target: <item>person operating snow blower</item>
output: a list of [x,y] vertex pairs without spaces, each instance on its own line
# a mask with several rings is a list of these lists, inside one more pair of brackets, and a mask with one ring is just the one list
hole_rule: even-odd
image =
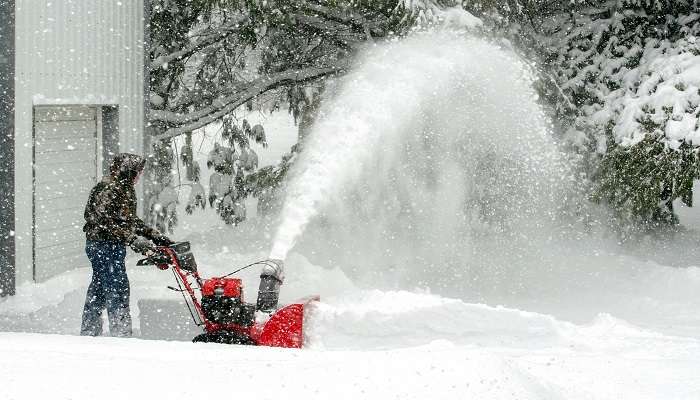
[[147,226],[137,215],[137,204],[134,186],[144,169],[145,159],[137,155],[125,153],[116,155],[111,165],[109,176],[105,176],[91,191],[84,213],[86,222],[83,229],[86,235],[86,252],[93,268],[92,279],[87,292],[82,318],[81,335],[97,336],[102,333],[102,311],[107,308],[110,335],[124,337],[131,336],[132,332],[129,302],[130,289],[125,267],[126,245],[141,254],[147,254],[158,246],[168,246],[174,242],[155,229]]

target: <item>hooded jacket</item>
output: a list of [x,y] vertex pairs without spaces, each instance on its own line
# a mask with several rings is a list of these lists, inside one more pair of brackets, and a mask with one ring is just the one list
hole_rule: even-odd
[[122,152],[115,157],[110,169],[110,175],[105,177],[92,189],[85,209],[84,216],[86,222],[83,228],[87,240],[96,241],[114,241],[126,244],[133,242],[137,235],[152,239],[162,236],[158,231],[147,226],[137,215],[137,203],[134,185],[136,178],[144,168],[145,159],[137,155]]

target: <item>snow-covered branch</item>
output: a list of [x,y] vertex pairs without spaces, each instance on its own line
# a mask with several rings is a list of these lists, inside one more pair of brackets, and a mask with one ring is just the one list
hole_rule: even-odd
[[335,36],[338,40],[335,41],[344,47],[352,47],[352,45],[367,40],[367,34],[363,31],[355,31],[351,27],[338,22],[309,15],[298,13],[300,14],[291,14],[295,21],[299,24],[315,30],[323,32],[329,35]]
[[335,66],[306,68],[301,70],[284,71],[261,77],[247,84],[245,90],[217,100],[207,107],[192,113],[184,114],[161,110],[151,110],[149,120],[162,121],[175,126],[154,137],[160,140],[170,138],[198,129],[215,121],[244,104],[248,101],[266,92],[290,83],[298,83],[312,80],[339,73],[346,69],[347,65],[341,62]]
[[205,48],[220,42],[235,33],[239,32],[240,28],[248,19],[246,15],[242,15],[237,17],[232,21],[221,27],[216,29],[213,33],[204,36],[178,51],[165,55],[160,56],[154,59],[149,65],[149,70],[154,71],[173,61],[187,57],[200,51]]
[[337,8],[331,8],[320,4],[316,4],[312,2],[307,2],[303,4],[304,9],[322,17],[326,20],[331,21],[335,21],[344,25],[349,25],[364,33],[367,39],[371,41],[371,31],[380,27],[380,21],[368,21],[365,17],[358,13],[349,13]]

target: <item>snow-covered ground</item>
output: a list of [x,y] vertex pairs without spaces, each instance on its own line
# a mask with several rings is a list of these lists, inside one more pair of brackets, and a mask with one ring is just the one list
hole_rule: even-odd
[[[265,399],[300,398],[446,399],[451,398],[511,399],[697,399],[700,394],[698,367],[700,360],[700,341],[697,337],[663,334],[643,329],[603,312],[586,324],[575,325],[545,314],[467,302],[419,292],[367,290],[354,287],[341,271],[316,268],[299,255],[291,255],[289,265],[296,270],[284,287],[285,300],[315,290],[324,300],[311,309],[307,319],[307,349],[293,350],[131,339],[96,338],[7,332],[0,335],[0,384],[4,399],[116,399],[161,397],[173,399],[200,398],[225,395]],[[82,269],[62,276],[32,290],[23,286],[19,296],[5,301],[0,307],[4,314],[14,310],[15,329],[74,334],[78,331],[80,310],[90,272]],[[138,315],[137,300],[147,298],[177,299],[177,294],[164,289],[172,277],[164,271],[131,269],[134,312]],[[222,253],[199,258],[204,273],[218,273],[261,255]],[[700,270],[686,276],[700,286]],[[169,320],[172,328],[187,322],[184,312],[181,320]],[[255,283],[255,273],[243,274],[249,286]]]
[[[89,278],[89,270],[73,271],[41,285],[20,287],[20,295],[0,303],[2,330],[61,333],[57,335],[0,332],[0,386],[4,399],[116,399],[160,397],[174,399],[238,396],[264,399],[297,398],[446,399],[459,398],[508,399],[699,399],[700,340],[696,333],[664,333],[640,327],[605,312],[605,308],[596,309],[586,298],[581,300],[596,317],[578,325],[546,314],[493,305],[475,304],[418,291],[387,291],[357,288],[340,270],[316,267],[299,254],[291,254],[287,265],[295,271],[284,285],[283,301],[313,292],[321,294],[322,301],[310,309],[306,319],[307,349],[295,350],[190,343],[183,341],[76,337],[83,298]],[[160,332],[162,337],[185,340],[197,332],[188,322],[185,306],[175,301],[179,295],[166,289],[173,277],[165,271],[131,268],[132,306],[139,336],[139,299],[172,299],[172,309],[163,311],[173,332]],[[200,250],[199,264],[205,275],[217,275],[245,262],[262,257],[264,253],[238,254],[229,251],[209,255]],[[622,292],[617,299],[651,307],[666,300],[654,293]],[[666,331],[672,330],[674,322],[699,322],[692,330],[697,333],[700,321],[679,308],[679,314],[668,316]],[[689,268],[683,278],[700,288],[700,269]],[[256,284],[256,270],[243,273],[250,297]],[[657,278],[675,270],[658,267]],[[661,280],[659,292],[674,290]],[[629,282],[629,286],[646,282],[648,276]],[[691,293],[678,292],[679,305]],[[607,310],[625,310],[610,303]]]
[[[265,348],[228,347],[220,345],[101,338],[97,339],[52,335],[0,333],[0,385],[4,399],[128,399],[151,398],[184,399],[229,398],[284,399],[590,399],[697,399],[700,393],[697,371],[700,349],[697,340],[667,337],[639,330],[607,317],[588,327],[559,326],[547,317],[493,310],[494,315],[523,322],[541,319],[540,333],[509,326],[510,334],[500,332],[507,343],[521,335],[522,344],[500,343],[487,328],[475,334],[471,345],[458,345],[446,340],[436,340],[424,345],[383,350],[345,350],[309,349],[300,351]],[[386,324],[377,324],[376,329],[386,329]]]

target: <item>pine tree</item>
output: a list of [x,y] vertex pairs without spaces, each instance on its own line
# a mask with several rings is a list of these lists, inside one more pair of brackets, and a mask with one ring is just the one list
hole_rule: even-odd
[[698,178],[698,148],[699,143],[698,116],[700,74],[690,71],[700,60],[698,46],[693,38],[700,32],[700,18],[695,1],[608,1],[554,18],[545,29],[550,40],[544,41],[545,67],[553,73],[570,103],[555,102],[558,117],[565,122],[565,141],[582,155],[589,177],[593,185],[592,199],[610,205],[623,223],[641,223],[642,227],[653,228],[663,224],[677,224],[672,202],[679,198],[688,205],[692,205],[692,182]]

